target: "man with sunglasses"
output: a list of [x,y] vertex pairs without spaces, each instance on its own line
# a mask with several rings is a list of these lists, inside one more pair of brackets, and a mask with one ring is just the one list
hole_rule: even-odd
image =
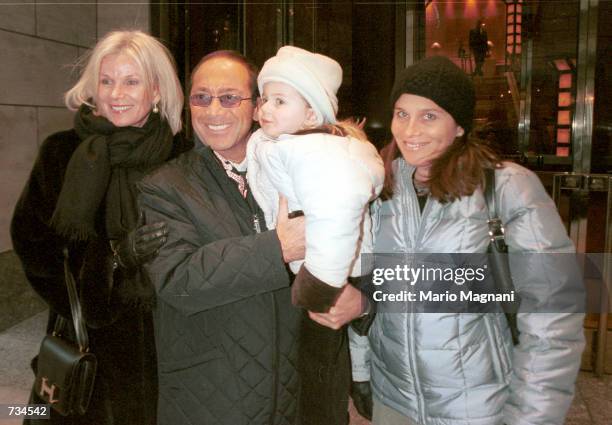
[[196,141],[194,149],[166,165],[142,181],[139,202],[149,222],[164,221],[168,224],[168,239],[155,260],[147,266],[158,295],[154,318],[158,356],[159,391],[158,424],[290,425],[295,423],[297,401],[296,338],[301,313],[291,305],[288,273],[284,263],[304,257],[304,217],[288,219],[286,203],[281,202],[277,228],[271,232],[266,230],[262,212],[252,196],[244,176],[246,169],[246,144],[251,132],[257,94],[255,69],[244,57],[234,52],[218,51],[204,57],[194,69],[189,100],[192,120]]

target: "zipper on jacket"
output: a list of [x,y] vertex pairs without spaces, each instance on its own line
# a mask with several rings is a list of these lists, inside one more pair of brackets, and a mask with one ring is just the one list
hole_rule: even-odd
[[504,347],[499,348],[503,343],[499,337],[499,333],[495,324],[493,323],[489,314],[485,313],[482,318],[487,332],[487,336],[488,342],[491,346],[494,353],[492,360],[494,370],[498,377],[498,382],[502,384],[506,384],[505,377],[503,372],[502,359],[502,354],[501,350],[504,350]]
[[261,227],[260,220],[257,213],[253,214],[253,228],[256,233],[261,233]]
[[408,347],[409,351],[408,356],[410,366],[414,382],[415,393],[417,402],[418,414],[420,423],[425,424],[427,423],[425,408],[425,404],[421,387],[420,377],[418,373],[418,367],[416,357],[416,350],[414,341],[415,337],[414,333],[416,317],[421,313],[415,313],[413,310],[409,315],[409,327]]

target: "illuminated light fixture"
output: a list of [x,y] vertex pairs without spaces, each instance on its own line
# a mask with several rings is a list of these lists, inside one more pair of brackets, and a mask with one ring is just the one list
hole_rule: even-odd
[[572,74],[570,73],[564,73],[560,75],[559,80],[559,89],[567,89],[571,88],[572,84]]
[[557,59],[555,61],[554,59],[554,64],[557,70],[560,71],[570,71],[571,69],[566,59]]
[[568,110],[560,110],[559,112],[558,110],[557,123],[559,125],[569,125],[570,123],[570,111]]
[[522,18],[521,16],[522,6],[521,4],[522,0],[506,0],[506,33],[505,64],[515,69],[520,63],[518,57],[521,53],[521,34],[522,30],[521,25]]
[[479,16],[477,5],[477,0],[468,0],[465,2],[464,17],[465,18],[471,19],[475,19]]
[[570,130],[561,128],[562,129],[557,129],[557,143],[560,144],[569,144],[570,138]]
[[571,93],[569,92],[560,92],[558,96],[558,106],[561,107],[570,107],[571,105]]
[[556,151],[556,156],[563,157],[568,157],[569,155],[569,146],[557,146]]
[[497,15],[496,14],[496,5],[497,1],[495,0],[488,0],[487,5],[485,11],[485,16],[489,17]]
[[571,141],[571,118],[573,102],[572,94],[573,74],[571,64],[571,60],[563,59],[557,59],[552,62],[558,71],[558,97],[557,104],[556,137],[556,155],[562,157],[566,157],[570,155]]
[[451,1],[447,1],[446,3],[445,12],[445,16],[450,19],[453,19],[454,17],[454,2]]
[[426,15],[426,21],[429,23],[433,23],[435,20],[436,13],[434,9],[434,7],[428,8],[430,7],[427,7],[431,2],[428,2],[425,11]]

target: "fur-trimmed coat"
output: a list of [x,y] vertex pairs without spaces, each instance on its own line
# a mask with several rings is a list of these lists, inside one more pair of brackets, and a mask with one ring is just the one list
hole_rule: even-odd
[[[77,282],[89,335],[90,351],[97,356],[98,369],[93,393],[87,415],[64,418],[52,412],[52,420],[44,420],[44,424],[156,425],[157,381],[156,358],[151,309],[135,308],[121,300],[123,282],[120,268],[113,272],[109,241],[105,238],[103,210],[98,213],[96,223],[99,238],[88,242],[70,242],[56,233],[48,224],[53,213],[61,190],[67,165],[73,153],[81,141],[74,129],[52,134],[43,142],[29,179],[17,204],[11,224],[11,233],[14,249],[21,261],[26,275],[33,288],[49,306],[50,313],[47,330],[51,331],[58,313],[67,318],[71,317],[64,277],[62,248],[68,245],[72,272]],[[189,144],[178,135],[174,140],[172,157],[189,148]],[[31,364],[35,370],[37,361],[36,357]],[[39,402],[33,394],[32,402]]]

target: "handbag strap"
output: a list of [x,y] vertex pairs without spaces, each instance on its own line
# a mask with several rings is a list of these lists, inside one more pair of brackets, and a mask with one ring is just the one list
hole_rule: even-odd
[[487,206],[489,218],[487,222],[489,229],[489,234],[491,242],[495,244],[499,252],[507,252],[507,246],[505,242],[505,230],[502,222],[498,214],[496,206],[495,187],[495,169],[485,169],[485,201]]
[[[493,251],[494,257],[499,260],[493,262],[495,269],[491,271],[499,276],[495,280],[496,290],[499,292],[509,292],[515,290],[510,272],[510,268],[507,256],[508,248],[505,242],[505,232],[502,221],[499,217],[496,207],[495,188],[495,169],[485,169],[485,201],[487,206],[489,219],[487,222],[489,228],[490,244],[494,246]],[[518,306],[520,305],[520,294],[515,294],[515,303],[500,302],[501,306],[507,319],[511,334],[513,343],[516,347],[519,343],[520,332],[518,328],[517,313]]]
[[[69,256],[68,249],[64,248],[63,252],[64,256],[64,268],[65,280],[68,292],[72,318],[77,342],[79,346],[80,351],[84,353],[89,350],[89,345],[88,334],[84,319],[83,319],[81,306],[78,295],[75,281],[69,265]],[[56,321],[56,330],[59,323]]]

